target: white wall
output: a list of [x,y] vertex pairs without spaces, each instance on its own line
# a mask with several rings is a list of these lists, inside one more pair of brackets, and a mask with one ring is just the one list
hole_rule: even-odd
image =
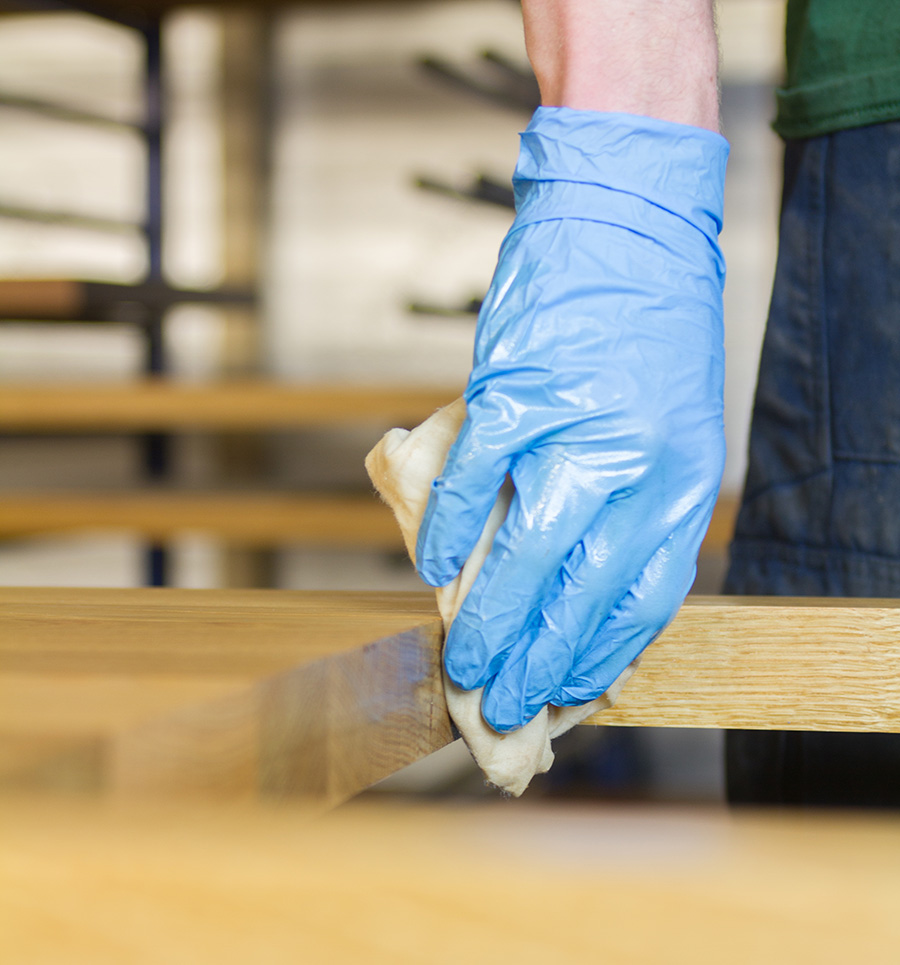
[[[409,185],[413,173],[431,173],[462,184],[478,169],[508,178],[516,161],[517,135],[528,118],[449,90],[416,68],[416,57],[434,52],[471,69],[479,51],[490,45],[524,62],[521,22],[515,5],[505,0],[469,0],[465,2],[382,5],[353,13],[326,5],[296,11],[286,19],[280,49],[283,102],[279,125],[270,282],[270,357],[274,371],[289,378],[346,377],[462,383],[470,360],[472,329],[466,322],[422,321],[403,309],[408,296],[453,304],[485,290],[509,216],[501,210],[462,204],[417,192]],[[732,143],[723,243],[729,267],[726,301],[728,489],[738,490],[744,471],[747,428],[774,261],[778,196],[778,140],[769,128],[772,106],[770,90],[780,71],[783,9],[780,0],[729,0],[719,12],[726,133]]]
[[[350,378],[463,385],[468,370],[473,330],[472,320],[428,320],[405,311],[408,299],[454,303],[485,292],[510,214],[499,208],[461,203],[417,191],[410,182],[420,172],[463,184],[478,170],[508,179],[527,117],[459,94],[419,71],[414,61],[429,52],[477,70],[478,53],[488,45],[524,62],[521,23],[510,0],[428,0],[419,4],[339,6],[324,3],[286,13],[279,26],[276,70],[278,95],[272,223],[265,282],[267,359],[272,375],[292,379]],[[771,87],[780,69],[781,0],[726,0],[720,11],[727,133],[733,145],[722,239],[730,267],[726,291],[728,488],[737,489],[743,473],[746,431],[775,252],[778,142],[768,129]],[[172,18],[167,33],[173,68],[166,266],[174,282],[213,285],[221,272],[217,197],[221,178],[214,90],[219,37],[215,13],[189,10]],[[137,217],[142,209],[143,157],[133,134],[90,131],[0,107],[0,202],[69,207],[116,217]],[[139,116],[140,46],[129,32],[83,16],[63,15],[54,18],[4,17],[0,23],[0,88],[125,117]],[[44,329],[0,325],[0,378],[117,378],[140,370],[141,340],[127,327]],[[140,278],[146,263],[137,234],[103,235],[0,218],[0,276],[76,275],[125,281]],[[137,579],[133,543],[116,543],[107,553],[94,542],[78,565],[68,541],[55,557],[53,547],[0,547],[0,582],[62,582],[66,571],[75,582],[128,583]],[[171,346],[176,373],[200,378],[216,370],[220,334],[214,312],[185,309],[172,327]],[[0,450],[0,485],[23,485],[47,475],[48,458],[57,461],[59,482],[84,476],[75,447],[47,442],[53,450],[8,440]],[[135,456],[111,440],[84,448],[84,464],[107,466],[104,478],[117,479]],[[202,545],[191,558],[209,558]]]

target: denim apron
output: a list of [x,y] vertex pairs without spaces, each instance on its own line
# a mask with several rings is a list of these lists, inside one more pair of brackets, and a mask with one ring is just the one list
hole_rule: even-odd
[[[748,470],[724,591],[733,594],[816,596],[900,597],[900,120],[786,143],[778,260],[752,419]],[[763,803],[900,805],[900,735],[729,732],[726,741],[729,796],[734,802]]]

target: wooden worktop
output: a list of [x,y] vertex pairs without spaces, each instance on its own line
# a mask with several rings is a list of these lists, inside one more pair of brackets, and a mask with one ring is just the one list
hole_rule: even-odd
[[4,960],[17,964],[118,965],[123,962],[198,965],[286,965],[516,963],[520,965],[607,963],[611,965],[774,965],[895,965],[900,938],[900,820],[895,816],[738,814],[717,810],[602,806],[537,807],[501,800],[487,806],[376,809],[353,805],[315,821],[293,806],[162,808],[0,798],[0,925]]

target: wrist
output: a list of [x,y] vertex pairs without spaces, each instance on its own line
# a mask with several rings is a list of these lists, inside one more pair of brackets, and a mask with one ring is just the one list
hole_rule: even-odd
[[523,0],[526,47],[541,90],[542,105],[645,116],[719,131],[718,54],[711,0],[596,0]]

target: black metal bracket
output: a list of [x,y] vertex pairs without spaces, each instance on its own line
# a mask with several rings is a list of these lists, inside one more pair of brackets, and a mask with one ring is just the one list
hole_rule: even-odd
[[427,176],[419,176],[414,179],[414,183],[417,188],[461,200],[483,202],[509,209],[515,210],[515,202],[513,188],[508,184],[504,184],[484,174],[478,174],[468,186],[462,187],[456,187]]
[[414,314],[437,317],[448,318],[472,317],[477,316],[481,309],[482,303],[482,298],[472,298],[458,306],[443,306],[415,301],[408,304],[408,311]]
[[480,65],[487,67],[486,76],[482,78],[439,57],[428,55],[420,59],[419,64],[423,70],[460,91],[505,108],[531,112],[540,104],[540,94],[538,85],[532,73],[527,68],[516,65],[502,54],[488,49],[481,54]]

